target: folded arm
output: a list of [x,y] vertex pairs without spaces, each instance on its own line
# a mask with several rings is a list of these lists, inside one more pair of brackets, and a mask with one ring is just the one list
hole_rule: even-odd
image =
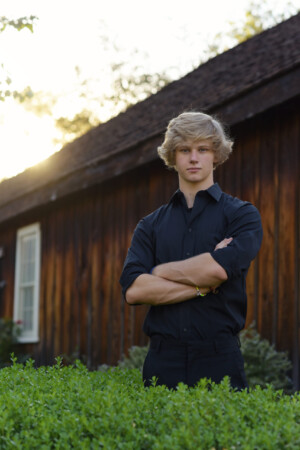
[[[209,253],[204,253],[188,259],[159,265],[154,268],[152,274],[140,274],[126,291],[126,302],[132,305],[140,304],[159,305],[167,305],[182,302],[190,299],[199,294],[196,289],[197,286],[201,294],[206,294],[218,286],[227,279],[226,271],[213,259]],[[232,238],[222,240],[214,249],[224,248],[231,242]]]
[[[226,271],[213,259],[209,253],[205,253],[182,261],[172,262],[156,266],[151,274],[143,274],[136,278],[126,293],[126,299],[129,304],[139,304],[164,305],[177,303],[185,301],[195,297],[198,293],[195,286],[197,286],[201,294],[206,294],[210,291],[212,287],[216,288],[227,279]],[[232,238],[222,240],[214,249],[224,248],[231,242]]]
[[[167,305],[182,302],[190,299],[196,297],[197,293],[195,286],[187,284],[170,281],[161,277],[148,274],[142,274],[137,277],[130,287],[126,290],[126,302],[132,305],[140,304],[159,305]],[[206,294],[210,290],[207,288],[200,288],[201,294]]]
[[[162,264],[155,267],[152,272],[156,276],[169,280],[193,286],[197,285],[202,288],[217,287],[222,283],[228,279],[227,274],[223,267],[213,259],[210,253],[203,253],[201,254],[184,260]],[[215,248],[215,250],[227,247],[227,245],[232,241],[231,237],[220,242]]]

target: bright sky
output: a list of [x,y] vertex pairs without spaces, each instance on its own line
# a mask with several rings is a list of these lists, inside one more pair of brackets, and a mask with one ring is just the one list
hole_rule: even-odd
[[[50,0],[0,0],[0,15],[12,18],[34,15],[39,18],[32,34],[29,30],[17,31],[10,28],[0,35],[0,48],[1,62],[13,81],[13,88],[21,90],[28,86],[34,91],[42,90],[59,96],[60,100],[53,110],[54,115],[71,116],[80,110],[80,100],[78,95],[78,80],[75,70],[76,66],[80,68],[82,79],[97,79],[97,89],[105,92],[109,87],[109,70],[111,62],[136,60],[136,64],[140,64],[146,72],[150,72],[167,70],[171,73],[183,74],[190,71],[199,61],[209,38],[227,29],[229,21],[239,22],[249,4],[249,0],[150,0]],[[53,117],[49,116],[38,117],[10,99],[0,103],[0,178],[9,177],[42,160],[60,148],[52,142],[54,137],[58,135],[55,129]],[[108,51],[103,40],[103,35],[116,44],[121,52]],[[273,9],[284,10],[286,0],[268,0]],[[300,9],[300,0],[294,0],[290,2]],[[98,113],[105,119],[105,110]]]

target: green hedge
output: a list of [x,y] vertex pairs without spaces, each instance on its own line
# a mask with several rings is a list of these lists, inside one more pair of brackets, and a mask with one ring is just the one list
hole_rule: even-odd
[[288,357],[287,352],[282,352],[275,349],[274,345],[270,344],[268,340],[262,338],[255,328],[255,323],[254,323],[240,333],[241,349],[245,364],[245,370],[248,382],[250,387],[254,387],[258,385],[265,387],[270,384],[271,384],[274,389],[282,389],[287,393],[291,393],[293,389],[293,385],[290,376],[292,368],[292,364]]
[[5,367],[10,365],[10,356],[12,352],[19,355],[18,341],[18,337],[20,334],[20,329],[18,325],[11,319],[4,318],[0,318],[0,368]]
[[0,370],[0,448],[29,449],[69,448],[92,449],[209,449],[298,449],[300,445],[300,395],[288,396],[271,388],[237,392],[231,391],[228,379],[208,389],[205,379],[195,388],[189,389],[181,383],[175,392],[160,386],[144,389],[139,370],[114,368],[104,372],[90,372],[79,362],[74,366],[61,367],[59,358],[56,366],[33,369],[33,361],[28,361],[25,367],[15,363],[11,366]]

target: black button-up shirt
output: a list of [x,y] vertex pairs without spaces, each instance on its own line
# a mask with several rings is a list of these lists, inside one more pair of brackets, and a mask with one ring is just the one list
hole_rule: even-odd
[[[184,195],[180,190],[176,191],[169,202],[141,220],[136,227],[124,266],[120,281],[125,297],[126,291],[139,275],[150,272],[153,267],[159,264],[186,259],[199,254],[208,252],[225,270],[229,279],[218,288],[218,293],[210,293],[203,297],[196,297],[184,302],[169,305],[151,306],[144,322],[143,330],[149,336],[158,334],[187,342],[198,340],[211,339],[226,333],[236,334],[244,327],[247,309],[246,286],[246,275],[251,262],[255,257],[260,247],[262,238],[262,228],[259,212],[251,203],[242,201],[222,192],[217,182],[207,190],[197,192],[193,208],[188,209]],[[234,240],[225,248],[214,251],[215,246],[226,237]]]

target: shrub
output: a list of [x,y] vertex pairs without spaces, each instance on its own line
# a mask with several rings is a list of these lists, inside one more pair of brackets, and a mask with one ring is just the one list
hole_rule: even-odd
[[33,361],[29,360],[25,366],[18,364],[0,370],[0,448],[11,449],[74,448],[79,449],[151,449],[155,450],[204,449],[277,449],[281,448],[298,449],[300,445],[300,395],[287,396],[271,388],[237,392],[231,390],[228,378],[219,385],[213,384],[209,390],[206,380],[201,380],[197,387],[189,389],[181,383],[173,392],[162,386],[143,388],[140,373],[136,368],[131,370],[115,368],[106,372],[90,372],[79,362],[74,366],[62,366],[59,359],[54,367],[33,368]]
[[30,358],[30,354],[25,354],[21,351],[22,349],[18,342],[18,338],[20,334],[21,330],[19,324],[15,322],[11,319],[4,318],[0,318],[0,368],[2,368],[11,365],[11,354],[16,355],[18,362],[23,363]]
[[127,357],[123,357],[123,358],[118,364],[119,367],[124,368],[132,369],[137,368],[142,371],[143,364],[147,353],[149,348],[149,346],[142,347],[138,346],[134,346],[129,349],[129,356]]
[[270,383],[275,389],[284,389],[285,392],[291,392],[292,388],[292,382],[288,374],[292,367],[286,352],[280,352],[276,351],[274,345],[271,345],[266,339],[262,339],[260,335],[255,328],[253,323],[249,328],[244,330],[240,333],[241,345],[241,349],[245,363],[245,370],[250,388],[259,385],[264,388]]
[[20,329],[19,325],[12,320],[4,318],[0,318],[0,368],[6,366],[10,364],[10,355],[13,353],[18,354],[20,360],[23,359],[20,354],[18,343],[18,337],[20,334]]
[[[259,385],[264,389],[270,384],[276,389],[282,389],[287,393],[292,391],[292,382],[288,374],[292,367],[287,355],[285,352],[277,352],[274,347],[266,339],[262,339],[258,332],[255,329],[255,325],[251,324],[248,328],[240,333],[241,349],[245,364],[245,372],[250,388]],[[148,350],[147,346],[143,347],[133,346],[129,351],[129,356],[122,359],[118,365],[123,368],[137,368],[141,370]]]

